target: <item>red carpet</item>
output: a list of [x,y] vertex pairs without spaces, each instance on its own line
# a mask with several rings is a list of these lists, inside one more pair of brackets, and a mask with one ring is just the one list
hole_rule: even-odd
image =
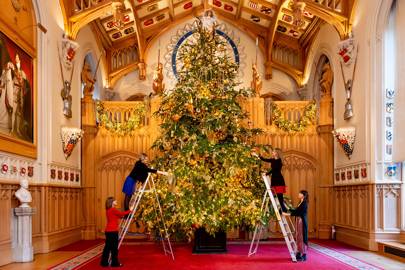
[[[270,269],[274,270],[279,269],[298,269],[302,270],[311,269],[342,269],[357,269],[347,264],[343,263],[310,248],[308,252],[308,261],[304,262],[292,263],[285,244],[280,243],[264,244],[260,245],[258,253],[251,257],[247,257],[247,253],[249,248],[249,244],[236,244],[228,245],[228,254],[192,255],[190,245],[178,245],[174,246],[175,258],[173,262],[170,257],[164,255],[160,246],[156,244],[133,244],[129,243],[122,246],[119,256],[120,260],[125,266],[118,269],[156,270],[168,270],[172,269],[181,270],[191,270],[195,269],[214,270],[255,270]],[[98,256],[75,269],[110,269],[99,267],[100,256]]]
[[312,243],[316,243],[323,246],[330,248],[335,250],[344,252],[345,251],[359,251],[363,250],[363,251],[365,250],[357,247],[356,247],[340,242],[332,240],[325,240],[315,239],[311,239],[310,242]]
[[77,242],[71,244],[58,249],[58,250],[55,251],[84,251],[94,247],[99,244],[101,243],[105,243],[103,239],[97,239],[95,240],[81,240]]

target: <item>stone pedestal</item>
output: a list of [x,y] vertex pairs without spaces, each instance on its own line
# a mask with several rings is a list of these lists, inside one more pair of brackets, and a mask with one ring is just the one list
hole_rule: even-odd
[[13,252],[14,262],[28,262],[33,261],[32,231],[32,216],[35,212],[35,208],[27,207],[18,207],[14,209],[14,227]]

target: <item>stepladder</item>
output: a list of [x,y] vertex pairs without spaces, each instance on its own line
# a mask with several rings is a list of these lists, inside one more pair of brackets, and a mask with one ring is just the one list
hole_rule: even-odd
[[159,220],[158,224],[161,226],[158,229],[161,242],[162,242],[163,250],[165,255],[169,255],[174,261],[174,254],[171,243],[170,238],[164,218],[162,206],[160,202],[158,192],[157,193],[155,182],[150,172],[145,182],[141,185],[140,189],[135,191],[132,196],[130,202],[130,209],[132,209],[129,215],[124,219],[122,219],[120,224],[119,239],[118,249],[120,248],[136,215],[139,210],[140,203],[145,193],[152,193],[153,199],[153,205],[148,205],[148,207],[153,207],[156,215],[155,215]]
[[[270,179],[267,175],[263,174],[262,177],[265,184],[266,190],[264,193],[262,202],[261,207],[262,216],[269,215],[271,208],[274,210],[275,220],[279,225],[282,234],[290,255],[292,261],[297,262],[296,256],[297,246],[293,236],[294,231],[294,227],[291,221],[289,216],[285,216],[281,214],[281,208],[277,196],[274,195],[271,189]],[[263,221],[259,221],[255,227],[253,234],[252,240],[250,246],[248,256],[251,256],[257,253],[261,237],[264,231],[268,228],[267,224]]]

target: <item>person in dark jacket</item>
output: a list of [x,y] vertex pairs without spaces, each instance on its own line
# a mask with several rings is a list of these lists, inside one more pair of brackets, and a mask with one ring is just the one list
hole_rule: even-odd
[[157,173],[165,175],[167,175],[167,173],[165,172],[159,171],[155,169],[152,169],[147,166],[148,162],[148,156],[144,153],[142,153],[139,160],[136,162],[131,172],[127,177],[124,183],[122,191],[125,195],[124,204],[124,209],[128,211],[131,198],[136,189],[136,184],[139,180],[142,184],[143,183],[145,182],[148,176],[148,173]]
[[108,197],[105,203],[107,222],[105,229],[105,246],[103,250],[100,265],[104,267],[109,267],[109,257],[111,254],[111,267],[122,267],[123,265],[119,262],[118,257],[118,250],[119,238],[118,233],[119,229],[118,222],[119,224],[119,219],[130,213],[130,210],[122,212],[116,208],[117,202],[114,197]]
[[277,195],[278,200],[280,204],[282,211],[283,212],[287,212],[287,209],[284,203],[284,199],[283,194],[286,193],[286,188],[284,178],[281,172],[283,164],[282,163],[281,155],[282,155],[281,149],[277,148],[272,151],[272,155],[271,159],[265,158],[256,154],[261,160],[265,162],[269,162],[271,165],[271,171],[268,172],[267,175],[271,175],[271,187]]
[[298,197],[300,201],[298,207],[295,209],[291,209],[291,214],[283,213],[283,215],[290,215],[296,217],[295,228],[295,233],[297,248],[297,252],[296,257],[298,261],[306,261],[307,257],[306,258],[306,253],[308,245],[308,223],[307,219],[308,197],[308,192],[305,190],[300,190]]

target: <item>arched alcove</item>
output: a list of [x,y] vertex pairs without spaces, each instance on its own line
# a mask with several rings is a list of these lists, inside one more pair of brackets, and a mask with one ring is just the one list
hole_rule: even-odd
[[[92,52],[89,52],[85,55],[82,66],[82,71],[81,71],[83,74],[83,67],[84,69],[87,62],[90,66],[92,77],[94,79],[95,79],[94,85],[93,98],[97,100],[101,100],[101,88],[99,83],[97,79],[97,73],[99,70],[99,65]],[[85,84],[84,83],[82,78],[81,88],[82,98],[83,96],[83,92]]]

